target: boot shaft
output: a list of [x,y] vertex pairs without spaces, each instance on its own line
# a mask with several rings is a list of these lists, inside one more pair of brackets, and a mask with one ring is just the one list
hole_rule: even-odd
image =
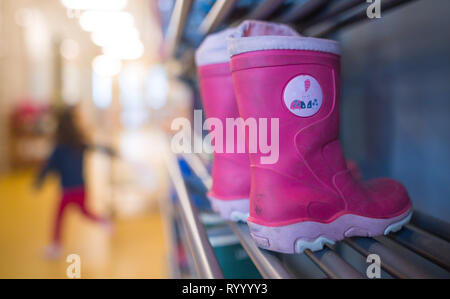
[[[337,43],[331,41],[301,37],[290,29],[272,24],[251,22],[248,26],[229,39],[229,47],[234,88],[241,117],[261,119],[277,119],[279,126],[278,131],[267,130],[256,135],[247,135],[248,147],[253,143],[258,144],[262,134],[267,134],[268,143],[278,143],[279,158],[275,163],[265,164],[261,162],[265,154],[259,149],[254,153],[250,153],[251,168],[250,221],[274,225],[282,225],[309,218],[323,220],[330,219],[346,206],[333,182],[336,173],[347,170],[339,141],[339,126],[340,60]],[[269,34],[282,32],[283,36],[244,36],[255,33]],[[259,26],[263,26],[263,30],[254,30]],[[313,202],[319,198],[321,202]]]
[[[279,158],[276,163],[269,165],[262,165],[261,159],[265,154],[259,151],[250,155],[252,167],[262,167],[275,170],[283,168],[283,173],[308,183],[313,187],[327,188],[331,193],[336,193],[332,180],[334,175],[338,172],[346,170],[346,166],[339,141],[340,57],[333,53],[305,50],[286,50],[264,50],[247,52],[232,56],[231,66],[235,91],[241,116],[245,119],[250,117],[271,119],[275,118],[279,120]],[[269,143],[277,141],[271,130],[267,130]],[[255,141],[250,139],[249,144]]]
[[[196,60],[197,64],[200,89],[204,109],[207,118],[219,120],[222,126],[210,128],[222,137],[221,148],[217,147],[214,153],[214,160],[212,172],[213,185],[210,191],[209,196],[216,199],[225,200],[231,200],[248,199],[250,190],[250,179],[249,156],[245,153],[237,153],[235,145],[238,134],[234,134],[234,139],[227,142],[226,133],[227,135],[226,125],[227,119],[234,119],[239,118],[239,114],[233,87],[226,41],[226,36],[228,36],[231,30],[226,30],[216,34],[210,35],[200,47],[196,54]],[[226,152],[227,146],[235,149],[233,152]],[[212,144],[216,145],[217,140],[212,140]]]

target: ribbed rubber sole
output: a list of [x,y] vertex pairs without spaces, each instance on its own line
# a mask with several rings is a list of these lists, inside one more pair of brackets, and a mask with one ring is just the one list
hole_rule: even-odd
[[210,201],[213,210],[217,213],[223,218],[230,221],[237,222],[242,222],[246,223],[249,216],[249,199],[229,200],[222,200],[210,197],[208,197]]
[[371,237],[387,234],[398,231],[411,220],[412,213],[411,209],[398,216],[387,219],[378,219],[359,216],[358,215],[346,214],[329,223],[323,223],[311,221],[306,221],[284,226],[275,227],[265,226],[249,222],[248,223],[252,237],[259,247],[273,251],[291,254],[298,253],[302,253],[307,249],[314,251],[322,250],[326,243],[332,244],[345,238],[354,236]]

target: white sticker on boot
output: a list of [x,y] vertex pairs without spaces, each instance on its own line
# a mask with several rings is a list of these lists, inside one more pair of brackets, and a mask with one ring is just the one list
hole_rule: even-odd
[[321,87],[317,80],[311,76],[307,75],[299,75],[289,81],[284,90],[283,98],[286,106],[293,113],[298,116],[303,117],[308,117],[313,115],[317,113],[322,105],[323,95]]

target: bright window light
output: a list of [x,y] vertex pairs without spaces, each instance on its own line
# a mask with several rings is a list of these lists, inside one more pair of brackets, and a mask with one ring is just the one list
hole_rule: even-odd
[[121,10],[125,8],[127,4],[127,0],[61,0],[61,2],[67,9],[80,10]]
[[145,108],[145,104],[143,100],[143,82],[145,72],[145,68],[138,64],[128,64],[119,75],[120,98],[123,110],[121,116],[122,124],[127,128],[137,128],[145,124],[149,117],[148,112]]
[[144,53],[144,46],[140,40],[133,40],[133,41],[117,43],[118,44],[113,44],[103,47],[103,52],[107,55],[118,59],[127,60],[133,60],[138,59],[142,57]]
[[98,56],[93,60],[92,65],[94,72],[101,76],[110,77],[117,75],[121,70],[122,64],[120,60],[114,58],[107,55],[100,55],[102,56]]
[[79,44],[75,41],[71,39],[64,39],[60,47],[60,52],[63,57],[68,60],[72,60],[76,59],[79,55],[80,51]]
[[81,26],[83,30],[90,32],[99,31],[113,31],[117,29],[134,27],[134,20],[133,16],[129,13],[120,11],[116,12],[98,11],[87,11],[82,13],[79,21]]
[[143,109],[137,109],[133,108],[131,109],[127,108],[122,111],[121,116],[121,122],[124,126],[126,128],[130,129],[134,129],[138,128],[142,126],[147,122],[149,118],[149,112]]
[[104,29],[95,31],[91,34],[91,39],[94,44],[101,47],[112,46],[123,43],[132,42],[140,39],[140,35],[138,30],[133,27],[124,27],[120,28],[117,28],[117,30]]
[[149,106],[154,109],[160,109],[166,104],[168,92],[169,84],[168,77],[166,72],[163,66],[158,65],[153,67],[149,70],[146,82],[147,82],[146,87],[146,96]]
[[92,98],[94,103],[98,108],[105,109],[109,107],[112,101],[113,89],[113,79],[114,78],[100,75],[94,71],[92,73]]
[[27,8],[20,8],[15,14],[15,23],[22,27],[30,27],[34,25],[36,21],[37,12],[33,9]]
[[68,63],[66,62],[63,67],[63,74],[62,72],[63,80],[62,97],[64,102],[70,105],[73,105],[79,102],[80,96],[80,82],[81,77],[80,70],[78,65],[74,63]]
[[143,105],[143,81],[145,70],[142,66],[136,64],[134,65],[129,65],[125,66],[119,76],[119,83],[120,91],[122,106],[127,107],[137,107],[141,108]]

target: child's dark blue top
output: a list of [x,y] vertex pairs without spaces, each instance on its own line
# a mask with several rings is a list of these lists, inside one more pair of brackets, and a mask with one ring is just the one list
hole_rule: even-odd
[[53,171],[57,173],[60,177],[61,184],[63,189],[84,186],[85,183],[83,173],[84,169],[83,164],[84,153],[87,147],[84,147],[80,149],[76,149],[65,145],[57,145],[50,156],[40,174],[38,178],[38,182],[42,182],[47,173]]

